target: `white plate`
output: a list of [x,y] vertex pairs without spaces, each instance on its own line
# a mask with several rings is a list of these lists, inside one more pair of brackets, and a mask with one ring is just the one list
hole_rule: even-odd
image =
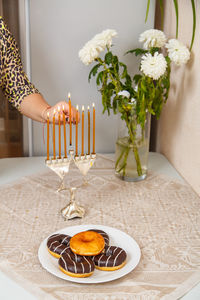
[[67,227],[61,230],[56,231],[55,233],[59,233],[66,234],[72,236],[77,233],[83,231],[90,229],[100,229],[104,231],[109,235],[110,239],[110,245],[122,247],[126,251],[127,255],[127,261],[126,265],[122,268],[118,270],[112,271],[103,271],[95,269],[93,274],[89,277],[84,278],[72,277],[64,274],[58,267],[58,260],[51,255],[49,253],[46,245],[48,237],[42,242],[39,248],[38,253],[39,260],[43,267],[49,272],[58,277],[69,281],[88,284],[89,283],[99,283],[111,281],[119,278],[129,273],[136,267],[139,262],[141,256],[141,252],[139,247],[135,240],[131,237],[125,233],[117,229],[111,227],[100,225],[81,225],[77,226]]

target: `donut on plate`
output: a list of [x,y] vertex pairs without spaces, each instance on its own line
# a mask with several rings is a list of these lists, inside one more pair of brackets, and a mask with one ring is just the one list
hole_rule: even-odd
[[109,237],[107,233],[105,231],[97,229],[90,229],[87,231],[93,231],[98,233],[102,235],[104,239],[105,243],[105,245],[107,245],[108,247],[109,243]]
[[121,268],[125,265],[127,256],[126,252],[121,248],[120,247],[112,246],[105,246],[105,248],[102,253],[92,258],[94,262],[96,268],[101,270],[108,271],[113,271]]
[[60,256],[66,249],[69,245],[69,244],[71,237],[68,235],[61,234],[57,233],[59,234],[54,234],[49,237],[47,241],[47,247],[50,254],[57,258],[61,257]]
[[80,256],[72,252],[69,246],[68,246],[66,250],[64,252],[60,257],[58,261],[59,267],[61,271],[70,276],[75,277],[87,277],[92,275],[94,271],[95,265],[94,267],[94,262],[89,258],[90,257]]
[[101,234],[98,233],[93,231],[86,231],[78,233],[71,238],[70,243],[70,247],[73,253],[80,255],[89,256],[97,255],[102,252],[103,248],[104,250],[105,243],[104,239]]

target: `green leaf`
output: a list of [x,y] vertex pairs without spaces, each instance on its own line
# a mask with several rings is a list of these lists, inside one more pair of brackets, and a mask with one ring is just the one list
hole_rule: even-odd
[[102,97],[102,102],[104,109],[103,108],[103,113],[107,110],[109,116],[110,114],[110,109],[112,109],[113,108],[111,103],[112,101],[113,94],[115,93],[115,87],[113,83],[111,82],[109,82],[108,74],[108,70],[104,70],[106,71],[103,71],[103,75],[102,79],[103,83],[102,84],[102,88],[100,89]]
[[147,22],[149,11],[150,4],[150,0],[148,0],[147,3],[146,15],[145,20],[145,24]]
[[118,57],[117,56],[113,56],[112,62],[113,64],[114,72],[115,70],[118,74],[119,70]]
[[137,74],[133,77],[133,79],[136,85],[137,83],[138,85],[139,80],[143,77],[141,76],[143,75]]
[[106,53],[105,57],[105,61],[107,65],[111,64],[113,56],[113,55],[110,51]]
[[155,52],[159,52],[160,48],[156,47],[152,47],[154,48],[151,48],[150,52],[153,56],[155,53]]
[[103,79],[103,75],[104,71],[103,71],[99,72],[99,73],[97,77],[96,82],[99,87],[100,83],[102,83]]
[[132,82],[131,78],[129,74],[126,74],[126,78],[125,82],[126,88],[125,89],[131,92],[130,89],[132,86]]
[[118,95],[116,95],[113,99],[113,111],[115,115],[117,112],[117,105],[118,107],[117,103],[119,99]]
[[176,17],[176,38],[178,38],[178,29],[179,21],[178,6],[178,1],[177,0],[173,0],[175,9]]
[[169,65],[171,61],[168,55],[167,57],[166,55],[165,59],[168,65]]
[[115,54],[115,56],[113,56],[113,60],[112,61],[114,65],[118,64],[118,58]]
[[107,86],[107,89],[110,90],[114,90],[115,88],[114,84],[111,82],[109,82]]
[[149,52],[147,51],[149,50],[145,50],[140,48],[135,48],[137,49],[133,49],[126,52],[125,54],[131,53],[135,53],[135,56],[141,55]]
[[196,10],[194,0],[191,0],[193,15],[193,29],[191,42],[190,47],[190,51],[192,50],[193,42],[194,42],[196,27]]
[[102,77],[103,81],[102,88],[100,90],[102,97],[102,103],[104,110],[103,108],[103,112],[104,114],[106,110],[108,111],[108,115],[110,115],[109,105],[108,107],[107,102],[107,97],[106,93],[107,83],[108,78],[107,73],[105,70],[103,73],[103,79]]
[[88,78],[88,80],[89,82],[93,74],[94,77],[96,75],[98,70],[101,65],[102,64],[98,64],[94,66],[90,72]]

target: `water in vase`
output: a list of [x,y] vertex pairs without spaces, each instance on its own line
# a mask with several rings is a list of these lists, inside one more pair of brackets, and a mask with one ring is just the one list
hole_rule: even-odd
[[149,140],[146,138],[140,139],[142,138],[136,139],[134,146],[129,142],[129,138],[127,137],[122,137],[124,138],[119,138],[116,143],[115,160],[115,170],[117,175],[122,179],[129,181],[137,181],[141,180],[145,178],[147,173],[148,154],[149,150]]

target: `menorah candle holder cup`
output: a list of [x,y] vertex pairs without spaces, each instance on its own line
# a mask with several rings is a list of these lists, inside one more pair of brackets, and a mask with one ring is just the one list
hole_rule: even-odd
[[77,167],[82,175],[83,175],[83,185],[89,184],[88,183],[86,176],[88,172],[93,165],[95,161],[96,157],[96,154],[85,154],[87,155],[75,156],[74,158],[74,162]]
[[50,168],[53,171],[59,176],[61,180],[60,185],[57,190],[57,192],[59,192],[63,190],[66,190],[67,188],[64,183],[64,181],[65,175],[69,172],[69,168],[71,160],[71,157],[62,157],[60,158],[54,159],[50,159],[45,161],[46,166]]

